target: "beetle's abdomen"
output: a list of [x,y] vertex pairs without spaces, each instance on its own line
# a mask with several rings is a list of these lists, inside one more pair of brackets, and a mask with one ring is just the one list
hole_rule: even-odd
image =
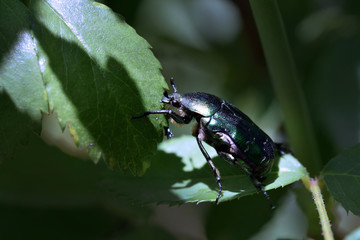
[[267,173],[269,166],[271,169],[272,162],[274,158],[274,144],[270,137],[264,132],[248,117],[233,105],[225,101],[224,101],[221,108],[209,119],[206,128],[213,133],[220,132],[228,134],[234,142],[237,148],[234,151],[234,157],[239,158],[260,175]]

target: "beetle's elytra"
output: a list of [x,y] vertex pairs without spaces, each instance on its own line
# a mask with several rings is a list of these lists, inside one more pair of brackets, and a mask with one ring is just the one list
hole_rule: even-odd
[[[178,93],[174,83],[173,78],[171,78],[171,84],[174,90],[173,94],[168,94],[165,90],[161,103],[172,106],[174,110],[169,109],[165,110],[154,110],[146,112],[140,116],[133,117],[134,120],[152,114],[165,114],[172,120],[179,124],[189,124],[193,118],[197,123],[192,134],[196,139],[201,151],[213,172],[219,188],[218,194],[215,202],[217,203],[221,195],[222,188],[220,174],[202,144],[203,141],[214,147],[220,157],[231,163],[240,167],[249,176],[255,187],[263,193],[270,203],[273,208],[268,195],[264,189],[262,183],[271,171],[275,156],[275,151],[283,154],[287,150],[280,144],[274,143],[270,137],[264,132],[247,116],[232,104],[213,95],[200,92],[182,94]],[[169,128],[165,128],[165,134],[169,139],[173,135]]]

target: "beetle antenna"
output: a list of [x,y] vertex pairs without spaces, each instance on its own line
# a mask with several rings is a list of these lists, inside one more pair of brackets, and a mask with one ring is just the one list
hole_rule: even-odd
[[172,86],[175,93],[177,92],[177,90],[175,86],[174,79],[172,76],[170,79],[170,82]]

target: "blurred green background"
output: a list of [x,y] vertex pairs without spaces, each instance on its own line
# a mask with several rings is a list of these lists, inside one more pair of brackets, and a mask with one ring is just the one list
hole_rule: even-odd
[[[11,182],[15,186],[26,186],[21,189],[4,189],[20,193],[18,198],[0,206],[0,239],[225,239],[266,239],[287,238],[302,239],[308,236],[318,240],[321,235],[317,217],[308,212],[308,207],[313,208],[310,194],[305,201],[294,196],[304,197],[308,193],[298,193],[305,190],[295,184],[291,193],[284,190],[272,191],[271,196],[279,207],[273,212],[265,205],[261,195],[257,195],[215,206],[210,204],[175,206],[144,206],[132,205],[115,198],[110,193],[99,190],[94,176],[95,166],[88,162],[74,161],[65,162],[54,157],[62,154],[56,149],[51,148],[37,163],[9,163],[1,169],[0,182]],[[125,18],[126,22],[151,44],[153,52],[163,66],[163,74],[166,79],[174,76],[179,92],[203,91],[214,94],[235,104],[269,134],[277,142],[288,142],[282,120],[281,110],[278,106],[249,3],[241,0],[132,0],[112,1],[100,1]],[[356,0],[332,0],[310,1],[282,0],[278,3],[303,90],[308,104],[320,150],[323,165],[339,152],[359,142],[360,134],[360,2]],[[336,238],[341,238],[359,225],[359,219],[346,213],[331,201],[328,206]],[[190,127],[172,128],[176,136],[190,133]],[[19,177],[9,176],[4,173],[15,171],[19,165],[24,166]],[[45,200],[37,191],[50,193],[54,202]],[[55,179],[63,179],[73,175],[73,180],[59,183]],[[28,197],[25,201],[20,201],[22,194]],[[83,175],[77,174],[76,169],[82,169]],[[35,142],[33,149],[42,143]],[[255,210],[247,206],[257,206]]]

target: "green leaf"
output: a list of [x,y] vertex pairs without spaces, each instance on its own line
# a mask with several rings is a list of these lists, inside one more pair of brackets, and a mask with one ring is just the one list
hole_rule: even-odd
[[35,121],[39,122],[41,119],[41,111],[47,111],[47,97],[41,77],[41,72],[38,64],[38,60],[36,50],[36,44],[31,33],[28,28],[29,22],[29,13],[25,6],[20,1],[6,1],[2,0],[0,3],[0,25],[1,33],[4,37],[0,38],[1,61],[0,82],[0,93],[4,92],[10,96],[13,102],[21,112],[24,112]]
[[35,45],[28,27],[28,12],[25,6],[19,1],[8,1],[0,0],[0,30],[2,37],[0,37],[0,137],[0,160],[11,156],[14,152],[19,143],[26,143],[29,129],[33,129],[38,132],[40,131],[41,111],[47,112],[48,105],[46,95],[43,84],[41,80],[41,73],[39,68],[35,49]]
[[340,202],[345,209],[354,213],[355,215],[360,216],[360,172],[360,143],[341,153],[329,161],[323,170],[321,174],[323,178],[328,189],[336,201]]
[[[41,111],[45,112],[54,111],[63,129],[67,124],[77,145],[86,147],[92,160],[97,162],[102,155],[111,167],[117,169],[130,169],[134,174],[141,175],[149,165],[149,155],[155,151],[157,144],[162,138],[161,126],[167,124],[164,117],[146,119],[131,121],[131,116],[138,115],[149,109],[159,109],[163,106],[158,102],[166,85],[160,72],[161,66],[151,51],[149,44],[118,16],[105,6],[96,2],[87,0],[73,1],[31,1],[28,9],[18,0],[0,0],[1,32],[5,37],[0,39],[1,50],[0,93],[8,96],[19,111],[28,115],[31,119],[39,124],[41,119]],[[7,118],[0,118],[0,124],[7,121]]]
[[[212,173],[200,151],[194,137],[189,136],[185,136],[166,141],[160,144],[159,151],[152,159],[152,166],[142,178],[138,178],[115,176],[110,177],[104,182],[110,190],[124,197],[132,199],[139,202],[176,203],[193,202],[210,202],[215,200],[218,192],[218,187]],[[218,202],[227,201],[233,199],[256,193],[257,191],[248,177],[240,169],[229,164],[221,158],[216,157],[213,162],[219,170],[221,174],[223,189],[222,196]],[[306,170],[295,158],[290,155],[286,155],[276,160],[273,169],[265,182],[266,186],[265,189],[269,190],[282,187],[298,180],[306,175]],[[215,156],[215,151],[208,147],[207,148],[211,156]]]

